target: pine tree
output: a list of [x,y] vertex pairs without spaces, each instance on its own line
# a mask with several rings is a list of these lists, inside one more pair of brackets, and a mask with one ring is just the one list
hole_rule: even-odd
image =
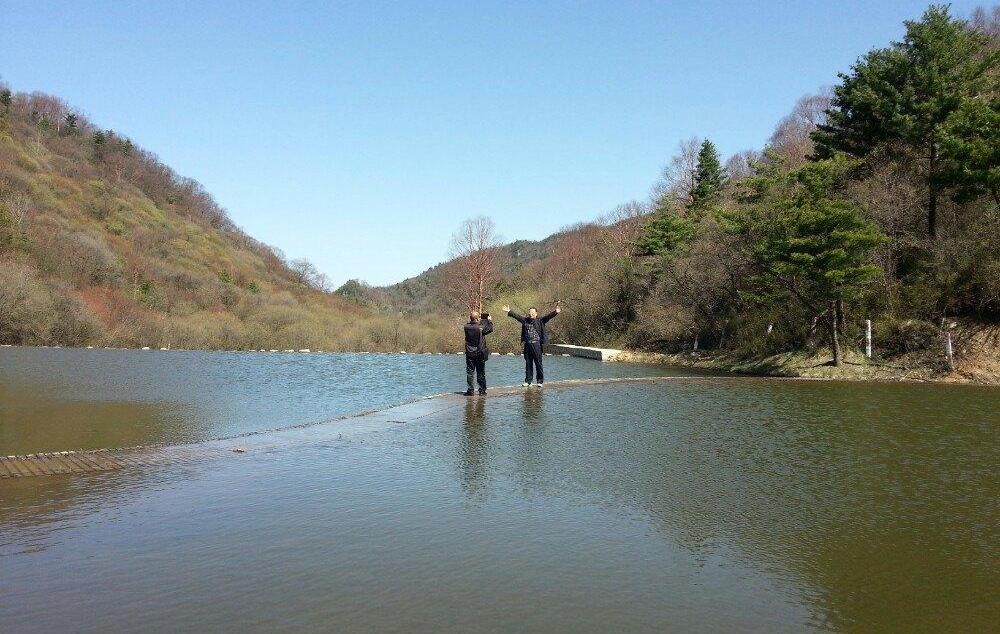
[[[937,236],[937,207],[940,194],[949,188],[956,197],[968,196],[991,186],[984,178],[980,147],[996,147],[998,110],[996,65],[1000,59],[1000,51],[990,48],[988,37],[970,29],[966,23],[951,17],[947,5],[934,5],[927,10],[920,21],[907,21],[905,39],[886,48],[873,50],[855,64],[850,74],[841,74],[827,122],[813,134],[818,158],[829,158],[839,151],[864,159],[877,149],[888,149],[900,160],[913,162],[926,186],[928,235]],[[993,127],[967,124],[971,118],[993,121]],[[981,164],[970,179],[970,165],[978,156]]]
[[737,226],[747,237],[747,254],[759,272],[755,280],[759,289],[756,299],[773,302],[784,296],[795,298],[816,313],[826,308],[835,366],[842,363],[840,339],[845,303],[856,298],[862,289],[879,275],[879,268],[869,263],[871,251],[885,240],[873,224],[863,218],[857,208],[836,194],[836,186],[851,167],[850,162],[841,158],[809,164],[790,174],[773,180],[765,193],[737,221]]
[[724,171],[715,145],[709,140],[704,140],[699,153],[694,185],[691,194],[692,200],[690,208],[700,208],[713,200],[721,189],[724,181]]
[[664,209],[656,212],[650,220],[644,225],[640,234],[635,243],[635,254],[639,256],[660,256],[671,255],[688,242],[694,234],[694,226],[688,221],[680,217],[673,211],[669,209]]

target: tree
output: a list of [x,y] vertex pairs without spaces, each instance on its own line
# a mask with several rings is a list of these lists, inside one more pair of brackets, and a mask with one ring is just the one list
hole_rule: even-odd
[[688,206],[691,202],[691,193],[695,186],[695,178],[698,162],[698,156],[701,142],[696,136],[682,141],[678,144],[677,153],[663,170],[660,181],[653,187],[653,203],[656,208],[663,208],[673,203]]
[[64,126],[62,129],[61,133],[67,135],[72,135],[77,133],[79,129],[78,125],[79,121],[78,115],[71,112],[65,115],[64,120]]
[[635,254],[639,256],[662,256],[674,254],[681,247],[689,241],[694,234],[694,227],[691,222],[681,217],[671,210],[662,210],[655,213],[651,219],[644,225],[635,243]]
[[305,258],[301,258],[289,262],[289,268],[296,282],[303,286],[323,292],[328,292],[330,284],[326,275],[321,272],[312,262]]
[[786,176],[759,181],[757,201],[736,218],[736,227],[745,234],[748,256],[757,271],[755,281],[758,289],[755,299],[777,302],[784,296],[794,297],[817,315],[825,305],[835,366],[842,365],[840,337],[844,316],[844,303],[854,299],[864,287],[877,277],[880,270],[869,263],[871,252],[885,240],[874,225],[864,219],[856,207],[836,194],[836,188],[853,165],[851,161],[841,158],[807,165]]
[[3,114],[6,116],[10,114],[12,99],[12,91],[6,86],[0,84],[0,105],[3,109]]
[[749,177],[753,174],[755,164],[761,159],[760,153],[752,149],[748,149],[737,153],[733,155],[726,161],[725,168],[725,177],[727,181],[731,183],[743,180]]
[[937,208],[941,192],[952,187],[957,196],[967,196],[989,187],[980,170],[969,177],[970,156],[979,156],[969,148],[996,143],[996,127],[968,124],[985,118],[995,120],[998,107],[996,67],[1000,53],[990,46],[989,36],[950,16],[948,6],[932,5],[919,21],[907,21],[905,38],[887,48],[873,50],[855,64],[850,74],[840,74],[842,83],[835,87],[832,107],[828,112],[828,121],[813,134],[819,158],[829,158],[838,150],[863,159],[882,148],[903,161],[911,161],[919,171],[926,190],[927,230],[932,239],[938,234]]
[[814,144],[811,136],[817,127],[826,123],[826,113],[831,107],[832,89],[826,88],[815,94],[810,94],[799,98],[791,112],[780,120],[768,142],[768,146],[778,153],[791,167],[797,167],[805,163],[814,152]]
[[690,208],[700,208],[714,199],[722,187],[724,180],[724,173],[716,147],[711,141],[706,139],[701,145],[694,177],[694,186],[691,191],[691,199]]
[[493,220],[483,215],[464,221],[451,239],[450,256],[455,259],[456,273],[453,286],[470,310],[481,311],[500,273],[500,238],[497,234]]

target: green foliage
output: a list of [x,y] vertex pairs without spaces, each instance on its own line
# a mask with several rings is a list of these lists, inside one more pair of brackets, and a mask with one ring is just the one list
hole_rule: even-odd
[[352,279],[346,282],[334,291],[337,295],[356,302],[363,302],[367,296],[367,288],[360,280]]
[[61,132],[65,135],[71,135],[75,134],[79,131],[78,126],[78,116],[73,113],[67,113],[64,120],[64,126]]
[[664,210],[657,213],[647,221],[635,242],[635,254],[639,256],[667,256],[674,254],[688,242],[694,233],[694,225],[671,210]]
[[840,158],[808,165],[772,183],[767,195],[750,207],[738,219],[740,229],[748,238],[748,255],[757,267],[758,300],[773,301],[782,296],[793,296],[815,311],[829,301],[854,299],[863,287],[879,276],[880,270],[869,262],[872,251],[886,240],[875,226],[863,218],[855,206],[837,195],[834,187],[850,165]]
[[813,134],[818,158],[828,158],[841,151],[862,158],[884,149],[918,169],[928,189],[928,228],[931,235],[936,235],[936,208],[938,191],[951,188],[955,197],[967,199],[986,190],[996,192],[996,158],[998,135],[997,67],[1000,51],[990,45],[988,37],[969,28],[965,22],[951,18],[947,5],[932,5],[919,21],[907,21],[905,38],[887,48],[873,50],[855,64],[850,74],[841,74],[827,122]]
[[725,175],[716,147],[710,140],[706,140],[701,144],[695,176],[695,185],[691,192],[691,208],[700,208],[714,200],[723,186]]

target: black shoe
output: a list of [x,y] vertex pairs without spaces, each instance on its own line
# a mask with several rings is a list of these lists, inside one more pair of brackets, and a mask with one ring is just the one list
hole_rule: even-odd
[[486,395],[486,389],[480,389],[478,393],[480,394],[478,395]]
[[474,393],[472,389],[468,389],[464,394],[467,396],[473,396],[474,394]]

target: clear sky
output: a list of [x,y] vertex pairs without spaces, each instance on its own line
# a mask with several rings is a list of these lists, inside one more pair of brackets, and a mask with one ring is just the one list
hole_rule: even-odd
[[[0,0],[0,75],[18,91],[45,91],[62,97],[97,123],[132,137],[181,174],[199,180],[250,234],[283,250],[290,258],[309,257],[338,284],[354,276],[378,284],[401,280],[445,259],[450,235],[465,217],[491,215],[505,239],[539,239],[573,222],[592,219],[627,200],[644,198],[681,139],[696,135],[713,139],[724,155],[763,145],[775,125],[801,95],[831,84],[860,54],[902,36],[902,20],[919,17],[927,3],[916,1],[840,0],[769,2],[400,2],[71,2]],[[966,17],[978,2],[953,2],[953,13]]]

